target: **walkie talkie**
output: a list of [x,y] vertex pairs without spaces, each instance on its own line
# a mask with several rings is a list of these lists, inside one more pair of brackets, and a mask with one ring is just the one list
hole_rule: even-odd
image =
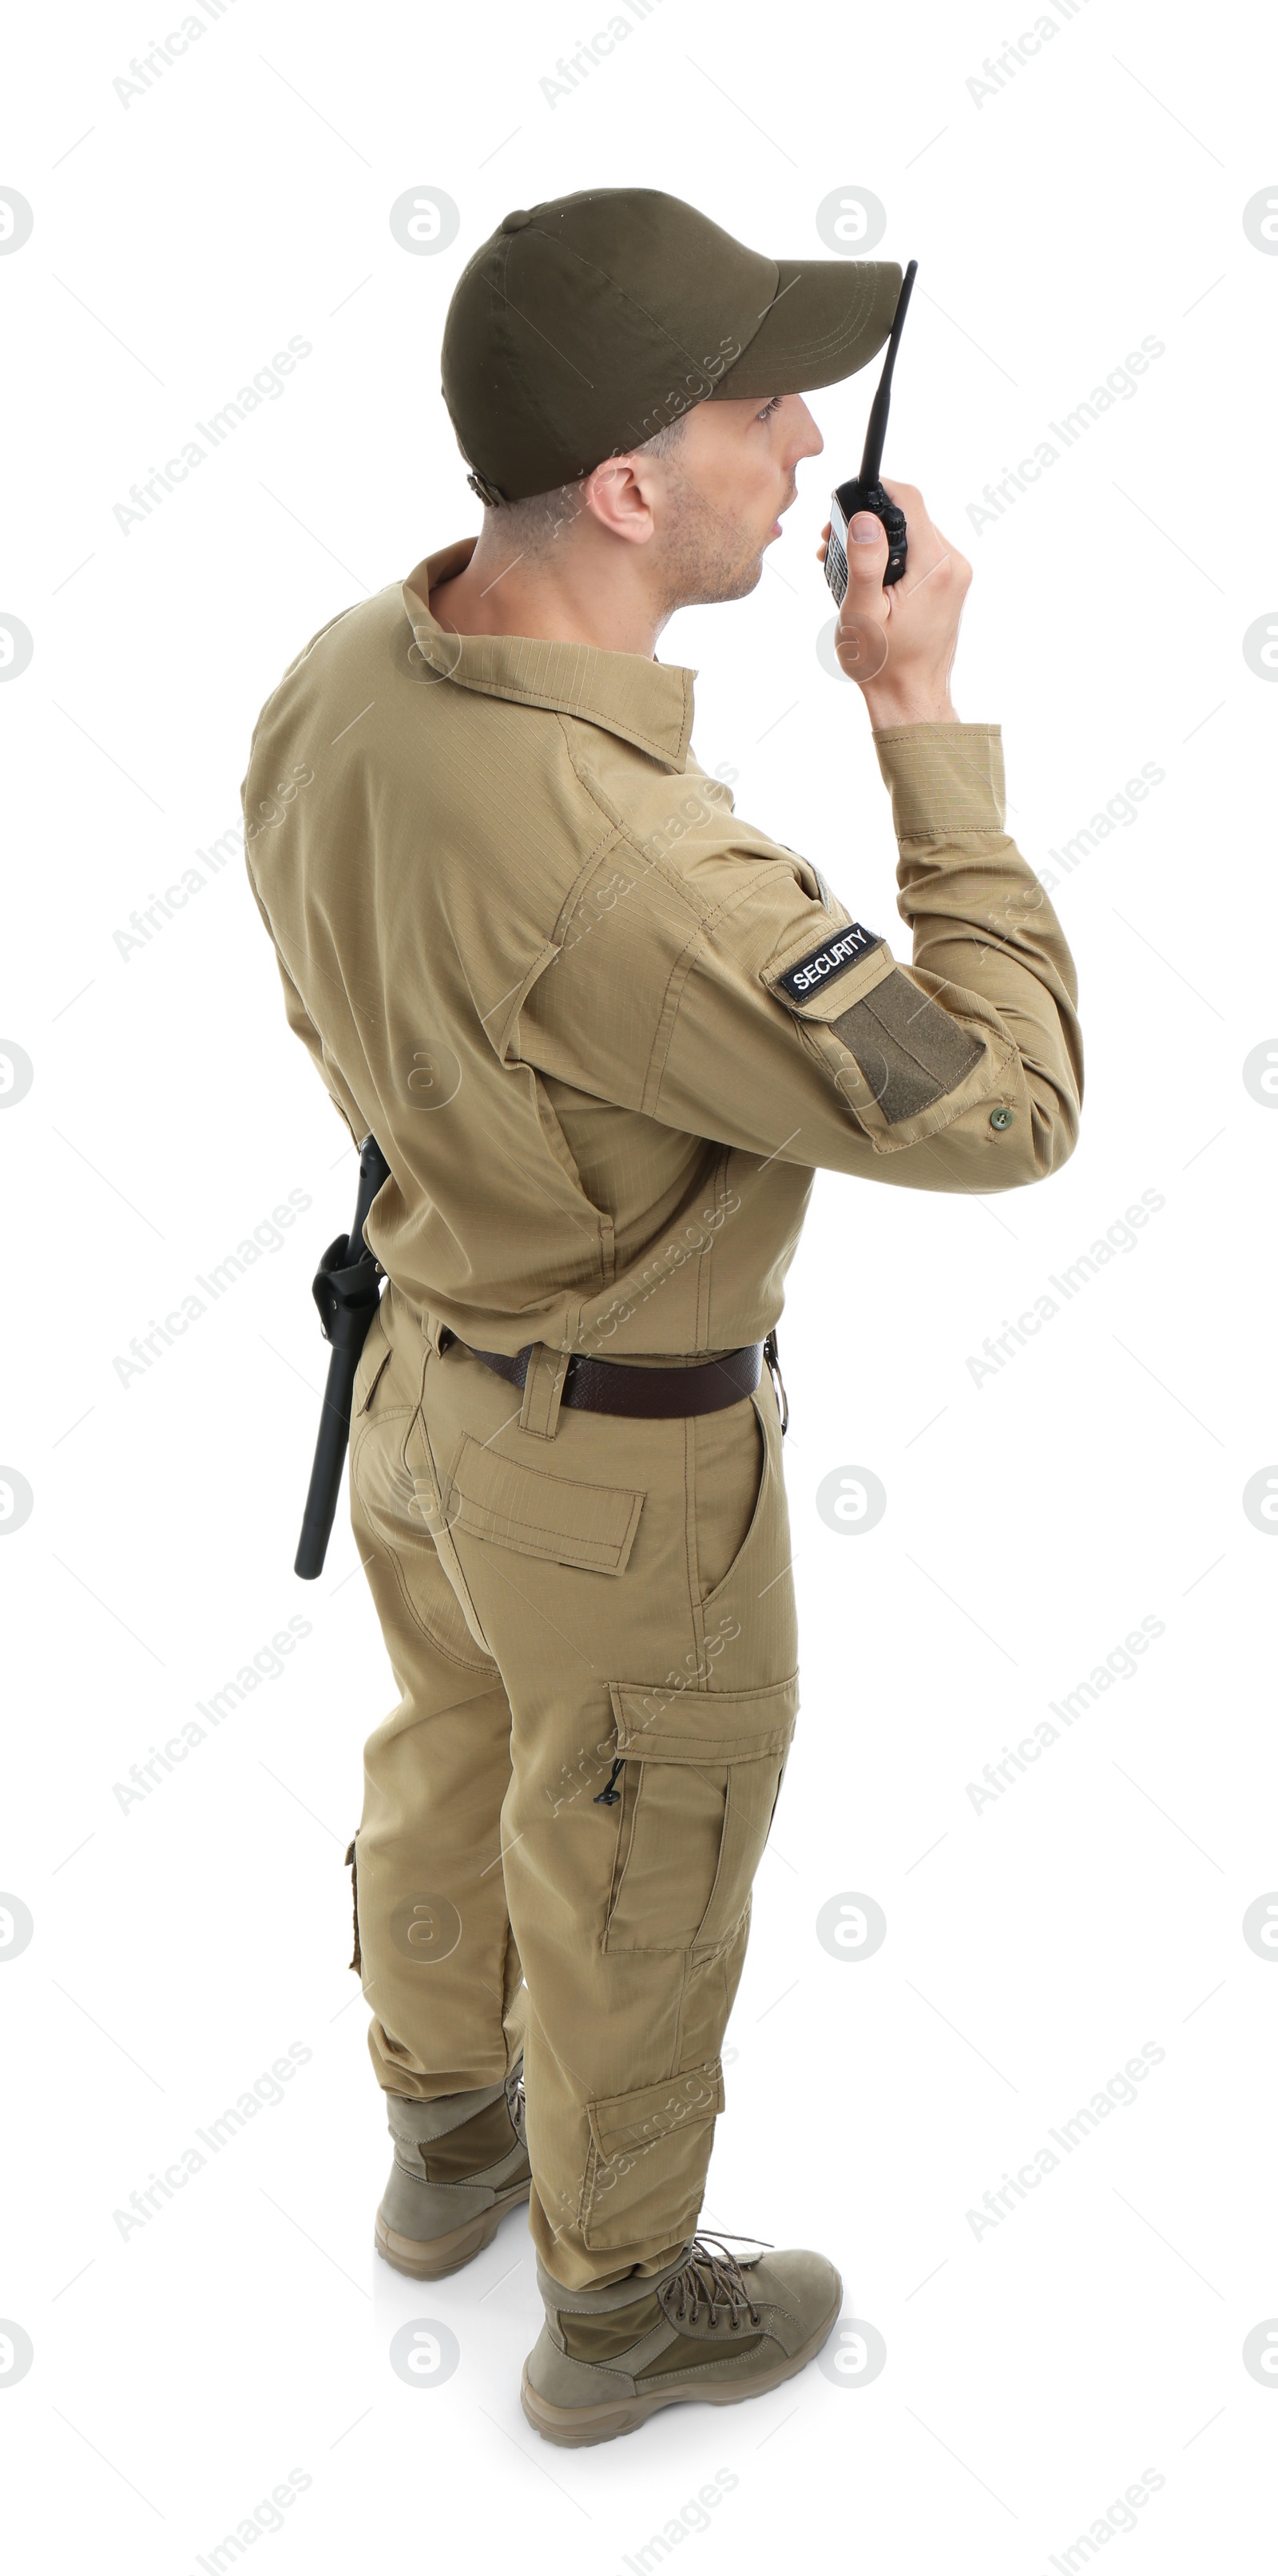
[[871,409],[859,475],[838,486],[831,498],[831,531],[825,558],[825,577],[838,605],[843,605],[848,581],[846,549],[850,519],[858,512],[867,511],[881,519],[887,535],[889,552],[883,587],[897,583],[905,570],[907,558],[907,528],[904,514],[890,498],[879,480],[888,416],[894,363],[918,262],[912,259],[905,271],[881,374]]

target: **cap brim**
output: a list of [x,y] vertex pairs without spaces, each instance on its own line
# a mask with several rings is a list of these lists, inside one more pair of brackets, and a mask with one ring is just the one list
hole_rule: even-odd
[[813,390],[843,380],[869,363],[888,340],[904,274],[896,262],[778,261],[776,291],[749,343],[716,385],[710,399],[754,399]]

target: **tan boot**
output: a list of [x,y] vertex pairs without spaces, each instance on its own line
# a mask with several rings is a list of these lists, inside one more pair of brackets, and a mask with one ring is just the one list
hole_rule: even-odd
[[524,2135],[522,2060],[505,2082],[425,2103],[387,2094],[387,2111],[396,2149],[390,2179],[375,2220],[375,2248],[390,2265],[415,2279],[432,2280],[457,2270],[493,2239],[505,2210],[529,2196],[530,2171]]
[[525,2416],[544,2438],[563,2447],[595,2444],[631,2430],[660,2408],[689,2398],[724,2405],[767,2392],[799,2372],[824,2345],[840,2313],[842,2286],[837,2270],[820,2254],[804,2251],[769,2252],[738,2261],[717,2238],[693,2237],[674,2264],[660,2275],[630,2276],[604,2288],[572,2291],[555,2282],[538,2259],[538,2279],[546,2307],[547,2323],[525,2366],[521,2396]]

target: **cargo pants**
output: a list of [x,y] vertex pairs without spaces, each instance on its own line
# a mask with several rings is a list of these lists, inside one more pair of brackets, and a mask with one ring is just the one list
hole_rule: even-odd
[[351,1517],[401,1699],[366,1745],[365,1803],[355,1846],[358,1947],[376,2076],[388,2092],[422,2100],[498,2082],[524,2046],[533,2241],[551,2276],[575,2289],[661,2269],[695,2228],[723,2089],[719,2048],[745,1956],[752,1881],[769,1832],[797,1710],[797,1635],[777,1401],[766,1369],[756,1392],[711,1415],[640,1419],[559,1406],[566,1356],[536,1345],[523,1392],[487,1368],[388,1284],[361,1359],[352,1409]]

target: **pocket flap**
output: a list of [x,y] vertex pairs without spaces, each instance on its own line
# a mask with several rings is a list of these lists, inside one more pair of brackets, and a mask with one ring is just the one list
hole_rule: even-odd
[[591,2131],[600,2154],[605,2157],[650,2146],[690,2124],[712,2119],[725,2108],[721,2060],[716,2060],[635,2090],[588,2104]]
[[595,1485],[550,1475],[515,1462],[467,1434],[453,1470],[446,1514],[451,1527],[523,1554],[615,1576],[625,1568],[645,1498],[642,1492]]
[[686,1689],[666,1684],[609,1683],[616,1724],[618,1754],[629,1759],[719,1765],[784,1754],[793,1734],[798,1706],[798,1674],[787,1681],[744,1692]]

